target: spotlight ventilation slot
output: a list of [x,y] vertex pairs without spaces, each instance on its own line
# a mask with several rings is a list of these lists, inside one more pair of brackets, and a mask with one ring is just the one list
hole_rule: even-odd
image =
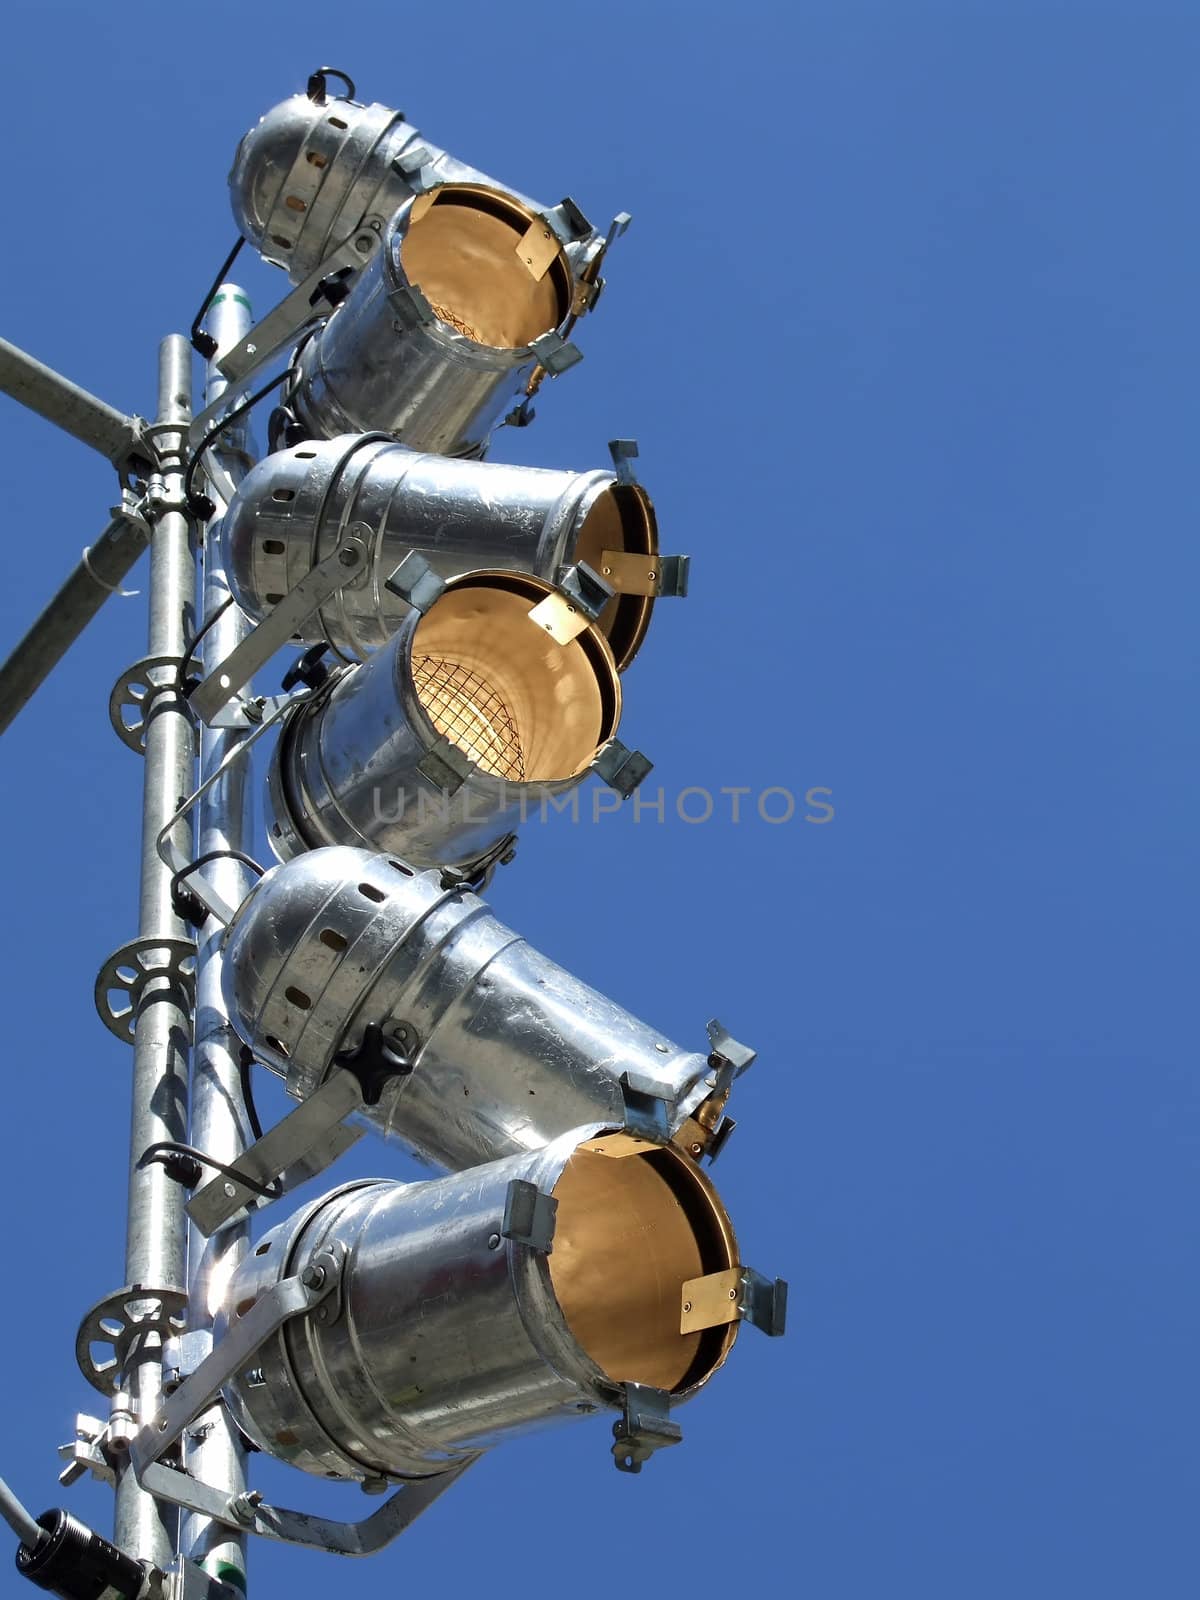
[[516,723],[505,701],[482,675],[448,658],[424,656],[413,659],[413,678],[422,703],[436,730],[460,749],[484,773],[514,782],[525,782],[524,756]]

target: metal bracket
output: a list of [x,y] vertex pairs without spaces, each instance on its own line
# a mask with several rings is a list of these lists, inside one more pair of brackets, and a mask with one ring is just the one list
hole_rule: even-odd
[[[313,298],[324,280],[345,267],[361,268],[370,260],[380,246],[383,218],[365,215],[357,227],[293,290],[247,334],[241,342],[217,361],[218,370],[234,385],[254,375],[283,348],[294,341],[299,331],[313,322],[322,319],[328,312],[314,314]],[[209,424],[209,411],[192,423],[191,436],[194,442],[202,437]],[[229,399],[226,394],[210,411],[214,414]],[[197,422],[205,425],[198,430]]]
[[454,795],[477,767],[449,738],[442,736],[432,745],[417,764],[417,770],[446,797]]
[[222,1388],[284,1323],[311,1310],[334,1293],[340,1281],[341,1259],[330,1250],[318,1251],[300,1275],[279,1280],[240,1316],[234,1317],[225,1336],[195,1370],[164,1403],[156,1418],[144,1426],[132,1441],[129,1458],[140,1483],[146,1468],[158,1461],[176,1443],[187,1426],[217,1399]]
[[500,1231],[502,1237],[548,1255],[552,1252],[557,1202],[553,1195],[545,1194],[528,1180],[512,1179],[507,1187],[502,1224]]
[[568,195],[558,205],[542,213],[542,217],[561,241],[565,244],[575,243],[588,237],[594,231],[590,222],[577,203]]
[[630,1382],[623,1385],[623,1415],[613,1426],[614,1443],[611,1447],[617,1469],[624,1472],[639,1473],[643,1465],[655,1451],[680,1443],[682,1439],[681,1426],[670,1418],[670,1395],[665,1391],[636,1383]]
[[181,656],[156,655],[143,658],[129,666],[118,678],[110,694],[108,709],[111,726],[123,744],[138,754],[145,755],[146,731],[150,720],[162,710],[178,711],[193,719],[180,683],[180,674],[183,664]]
[[[614,595],[614,587],[584,561],[561,569],[557,581],[557,588],[578,611],[589,621],[596,621]],[[583,623],[574,629],[575,633],[583,631]]]
[[639,456],[638,442],[633,439],[613,439],[608,442],[608,448],[613,465],[613,469],[620,483],[627,486],[637,485],[638,481],[631,462]]
[[788,1286],[785,1280],[767,1278],[751,1268],[743,1268],[739,1306],[743,1319],[771,1337],[783,1336],[786,1326],[787,1294]]
[[320,1088],[235,1159],[228,1171],[196,1191],[184,1208],[200,1232],[208,1237],[261,1198],[254,1189],[238,1182],[238,1173],[263,1186],[280,1177],[280,1194],[324,1170],[361,1137],[364,1130],[344,1127],[344,1118],[362,1105],[362,1087],[352,1073],[335,1068]]
[[[108,1295],[89,1310],[80,1323],[75,1342],[76,1361],[85,1380],[101,1394],[111,1395],[117,1392],[123,1367],[131,1344],[149,1334],[155,1334],[163,1342],[183,1331],[187,1302],[186,1291],[176,1288],[154,1288],[133,1284]],[[97,1359],[92,1350],[97,1346],[109,1348],[111,1357]]]
[[617,550],[603,549],[600,556],[600,569],[604,579],[616,593],[637,595],[650,598],[685,597],[688,591],[690,557],[641,554]]
[[358,1523],[343,1522],[271,1505],[249,1495],[239,1502],[239,1515],[232,1512],[230,1497],[182,1472],[156,1463],[145,1468],[137,1478],[147,1492],[235,1529],[279,1542],[324,1550],[334,1554],[357,1557],[375,1553],[397,1538],[479,1458],[473,1457],[434,1476],[408,1482],[371,1516]]
[[566,341],[556,332],[552,331],[543,334],[533,341],[529,347],[535,355],[541,367],[552,377],[557,377],[581,361],[584,355],[575,345]]
[[283,648],[313,612],[355,576],[365,562],[371,530],[363,523],[351,523],[335,550],[309,571],[209,675],[189,698],[195,713],[211,726],[214,716],[239,692],[279,649]]
[[[101,968],[94,985],[94,1001],[99,1018],[117,1038],[132,1045],[143,998],[150,982],[168,979],[155,994],[180,1000],[189,1011],[194,1005],[194,980],[195,946],[191,941],[171,938],[148,937],[134,940],[120,947],[109,956]],[[113,1003],[113,995],[121,995],[127,1002],[123,1007]]]
[[427,146],[417,142],[405,147],[391,162],[392,168],[411,183],[412,179],[420,174],[423,168],[430,164],[432,159],[431,153]]
[[57,1454],[66,1464],[59,1474],[58,1482],[64,1487],[71,1487],[88,1473],[100,1482],[115,1486],[116,1471],[107,1451],[108,1425],[99,1419],[83,1414],[77,1414],[74,1439],[58,1447]]
[[417,551],[410,551],[385,580],[384,588],[422,614],[426,613],[445,591],[446,582]]
[[710,1046],[709,1065],[718,1071],[712,1087],[719,1093],[725,1090],[756,1061],[757,1052],[734,1039],[716,1018],[709,1020],[706,1029]]
[[662,1097],[661,1084],[623,1072],[619,1079],[624,1101],[626,1130],[636,1137],[658,1144],[667,1144],[671,1137],[670,1121],[673,1104]]
[[[184,800],[158,834],[155,847],[160,859],[175,872],[182,872],[194,865],[170,838],[172,831],[211,787],[219,781],[232,765],[245,758],[253,746],[279,718],[313,696],[311,691],[304,687],[288,697],[281,697],[273,702],[274,709],[242,739],[234,743],[229,751],[193,793]],[[198,874],[190,886],[192,892],[218,921],[228,925],[236,912]]]
[[682,1284],[680,1334],[686,1334],[745,1320],[771,1337],[782,1336],[786,1325],[787,1285],[783,1279],[770,1280],[750,1267],[734,1267],[686,1281]]
[[653,763],[641,752],[631,751],[616,737],[606,743],[593,761],[592,768],[609,786],[623,798],[628,798],[636,789],[653,768]]

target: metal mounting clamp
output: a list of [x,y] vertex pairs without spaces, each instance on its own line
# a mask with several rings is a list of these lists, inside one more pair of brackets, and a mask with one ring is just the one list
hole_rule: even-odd
[[343,535],[336,549],[309,571],[206,678],[190,697],[190,704],[197,715],[209,725],[226,704],[233,699],[278,650],[286,646],[311,614],[360,573],[365,563],[371,530],[366,524],[353,522]]
[[663,1098],[661,1084],[623,1072],[619,1077],[625,1106],[625,1128],[628,1133],[655,1144],[667,1144],[671,1137],[671,1115],[674,1105]]
[[718,1072],[713,1087],[718,1093],[727,1089],[734,1080],[747,1070],[757,1058],[757,1052],[733,1038],[716,1018],[709,1020],[706,1028],[710,1047],[709,1064]]
[[321,1548],[345,1555],[365,1555],[378,1549],[396,1537],[478,1457],[473,1456],[442,1473],[404,1485],[382,1508],[360,1523],[345,1523],[271,1506],[256,1495],[233,1496],[161,1462],[161,1457],[176,1443],[186,1428],[217,1399],[222,1388],[287,1321],[317,1309],[340,1289],[342,1258],[332,1250],[318,1251],[300,1274],[278,1281],[232,1322],[225,1336],[164,1403],[157,1416],[143,1427],[132,1442],[129,1459],[138,1482],[147,1492],[222,1523],[269,1539]]
[[548,1255],[552,1251],[557,1205],[555,1197],[544,1193],[533,1183],[520,1179],[512,1179],[506,1191],[504,1210],[500,1233],[502,1237]]
[[445,581],[417,551],[410,551],[385,580],[384,588],[424,615],[441,596],[446,587]]
[[[134,940],[120,947],[109,956],[101,968],[94,986],[94,1000],[97,1012],[107,1028],[118,1038],[129,1044],[134,1042],[136,1023],[148,985],[158,980],[166,980],[158,992],[179,1000],[190,1011],[194,1000],[195,945],[188,940],[148,937]],[[114,1002],[114,996],[120,996],[127,1002],[123,1006]]]
[[607,742],[593,761],[592,768],[609,786],[623,798],[628,798],[636,789],[653,768],[653,763],[641,752],[629,750],[619,739],[613,738]]
[[681,1426],[672,1420],[670,1414],[670,1396],[666,1391],[631,1382],[623,1385],[623,1415],[613,1426],[614,1443],[611,1448],[617,1470],[636,1474],[655,1451],[682,1442]]
[[[362,1105],[362,1086],[351,1072],[339,1068],[332,1072],[318,1089],[232,1162],[228,1171],[196,1191],[185,1207],[193,1223],[207,1237],[261,1198],[253,1185],[263,1186],[279,1179],[281,1194],[324,1170],[362,1136],[363,1129],[344,1126],[344,1118]],[[251,1180],[249,1185],[239,1182],[239,1174]]]
[[564,340],[557,332],[552,331],[543,334],[531,343],[530,348],[536,356],[541,367],[552,377],[557,377],[581,361],[584,354],[574,345]]

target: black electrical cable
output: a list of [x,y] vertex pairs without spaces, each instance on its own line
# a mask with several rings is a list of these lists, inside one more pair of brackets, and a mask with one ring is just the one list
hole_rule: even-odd
[[209,850],[174,873],[170,881],[170,892],[173,899],[176,894],[183,879],[213,861],[220,859],[233,859],[253,872],[260,878],[264,876],[265,870],[262,865],[245,853],[228,847]]
[[178,689],[186,694],[186,673],[193,660],[196,650],[206,635],[220,618],[235,603],[232,594],[219,605],[216,609],[204,622],[189,644],[181,661],[178,676]]
[[248,1122],[253,1138],[257,1142],[263,1138],[264,1134],[254,1098],[252,1078],[252,1068],[255,1060],[253,1052],[244,1044],[239,1051],[239,1063],[240,1085]]
[[209,359],[216,354],[218,347],[216,340],[200,326],[216,295],[227,276],[245,242],[244,236],[239,235],[237,242],[222,265],[193,320],[190,332],[190,340],[193,347],[203,358]]
[[194,477],[201,458],[210,445],[227,427],[244,415],[263,398],[286,381],[296,370],[290,366],[282,372],[221,419],[203,438],[190,458],[185,474],[183,488],[184,497],[192,513],[206,520],[214,514],[216,508],[211,501],[195,492]]
[[183,1158],[212,1168],[222,1175],[235,1181],[261,1197],[272,1200],[279,1198],[283,1191],[278,1183],[266,1186],[230,1166],[216,1160],[193,1146],[175,1141],[158,1141],[144,1151],[137,1164],[140,1169],[153,1162],[159,1162],[170,1169],[172,1157]]

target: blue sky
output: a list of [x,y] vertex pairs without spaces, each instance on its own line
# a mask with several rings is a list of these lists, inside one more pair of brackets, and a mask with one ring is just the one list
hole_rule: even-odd
[[[494,457],[577,468],[604,464],[608,438],[634,435],[668,548],[694,555],[692,597],[665,605],[628,682],[624,734],[654,757],[667,813],[533,828],[491,894],[498,912],[549,953],[679,1041],[698,1045],[710,1014],[760,1050],[738,1093],[739,1130],[715,1171],[751,1263],[792,1280],[787,1340],[745,1335],[727,1368],[682,1416],[686,1442],[631,1479],[612,1471],[603,1421],[510,1444],[472,1472],[393,1549],[363,1565],[263,1547],[252,1550],[251,1594],[371,1596],[393,1586],[512,1597],[546,1583],[585,1596],[637,1584],[703,1599],[752,1585],[829,1600],[1185,1597],[1194,1591],[1200,1424],[1197,1180],[1200,1124],[1194,1045],[1196,555],[1193,450],[1200,238],[1194,205],[1200,17],[1187,6],[1041,3],[562,6],[318,6],[9,6],[3,333],[124,408],[152,409],[158,337],[184,327],[234,235],[223,178],[243,129],[323,60],[351,70],[364,97],[400,106],[434,139],[529,193],[635,218],[613,255],[604,304],[579,330],[586,361],[546,391],[533,429],[500,435]],[[94,1401],[71,1359],[77,1318],[120,1274],[129,1055],[95,1020],[90,987],[104,956],[135,933],[140,764],[108,730],[108,687],[145,650],[142,600],[115,601],[0,746],[7,894],[8,1115],[3,1194],[15,1220],[0,1346],[8,1375],[0,1470],[37,1508],[58,1502],[53,1449]],[[2,400],[3,644],[15,639],[105,519],[114,484],[100,458]],[[679,820],[680,789],[830,789],[832,821]],[[262,311],[285,289],[282,275],[252,265],[243,280]],[[407,1176],[406,1163],[376,1143],[351,1168]],[[303,1506],[321,1487],[281,1469],[270,1488]],[[108,1492],[89,1485],[69,1503],[106,1529]]]

